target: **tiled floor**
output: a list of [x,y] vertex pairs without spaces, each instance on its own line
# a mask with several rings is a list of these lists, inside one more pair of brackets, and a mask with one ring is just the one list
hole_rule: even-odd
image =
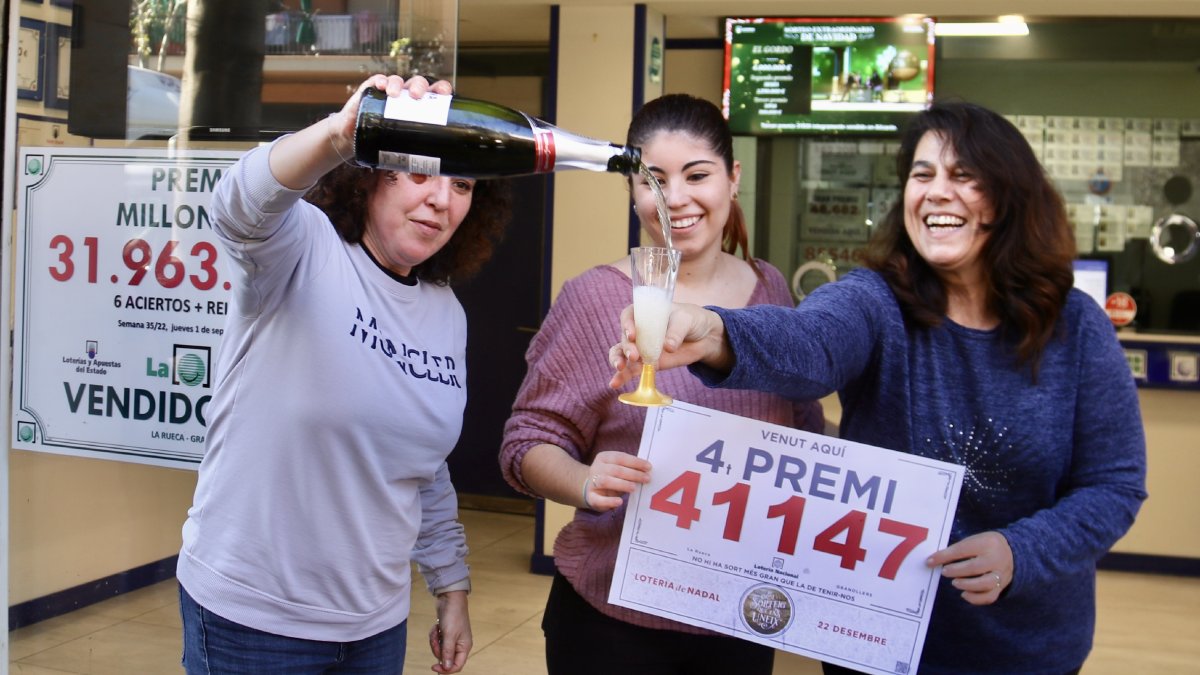
[[[171,580],[12,632],[10,636],[10,672],[14,675],[62,675],[66,673],[101,675],[179,673],[180,630],[176,584]],[[533,517],[477,511],[462,511],[471,550],[472,579],[471,616],[476,646],[464,672],[491,675],[544,675],[540,621],[550,578],[527,573],[534,535]],[[1182,674],[1200,672],[1200,579],[1104,572],[1099,583],[1100,611],[1096,646],[1083,672],[1087,675],[1127,673]],[[433,622],[433,604],[427,593],[414,593],[406,673],[428,673],[433,661],[425,642],[425,628]],[[775,670],[777,675],[815,675],[821,672],[816,662],[780,652]]]

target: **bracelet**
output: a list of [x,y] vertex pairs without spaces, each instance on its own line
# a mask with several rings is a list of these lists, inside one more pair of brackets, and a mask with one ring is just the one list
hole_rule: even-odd
[[326,119],[326,126],[327,136],[336,154],[342,162],[345,165],[357,168],[359,166],[354,162],[342,155],[334,140],[333,134],[329,124],[332,124],[332,117],[340,113],[331,113]]
[[586,509],[593,510],[588,499],[588,492],[589,484],[594,483],[595,477],[590,475],[584,480],[582,491],[582,499]]

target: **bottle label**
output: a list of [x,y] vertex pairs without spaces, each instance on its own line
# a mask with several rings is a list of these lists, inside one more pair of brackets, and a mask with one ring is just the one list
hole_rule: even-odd
[[378,168],[406,173],[421,174],[433,176],[440,175],[440,158],[427,156],[407,154],[385,151],[379,151],[376,164]]
[[419,99],[413,99],[408,93],[404,93],[397,97],[388,97],[384,107],[384,118],[390,119],[446,126],[453,96],[427,92]]
[[552,128],[546,127],[544,121],[526,116],[530,120],[535,142],[535,172],[540,173],[548,173],[554,170],[556,158],[555,136]]

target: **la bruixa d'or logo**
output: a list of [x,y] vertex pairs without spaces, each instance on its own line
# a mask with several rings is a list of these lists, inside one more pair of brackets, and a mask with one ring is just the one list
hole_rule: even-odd
[[785,632],[790,624],[794,613],[792,599],[781,589],[767,583],[750,588],[741,599],[741,616],[746,627],[753,632],[764,637],[770,637]]

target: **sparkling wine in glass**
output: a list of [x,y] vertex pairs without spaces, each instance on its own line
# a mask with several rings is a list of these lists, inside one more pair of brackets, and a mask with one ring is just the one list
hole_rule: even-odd
[[636,247],[631,250],[634,313],[636,328],[636,343],[643,362],[639,385],[634,391],[619,395],[619,400],[628,404],[642,406],[671,405],[673,398],[657,390],[655,382],[656,365],[661,354],[671,308],[674,288],[680,264],[680,250],[662,247]]

